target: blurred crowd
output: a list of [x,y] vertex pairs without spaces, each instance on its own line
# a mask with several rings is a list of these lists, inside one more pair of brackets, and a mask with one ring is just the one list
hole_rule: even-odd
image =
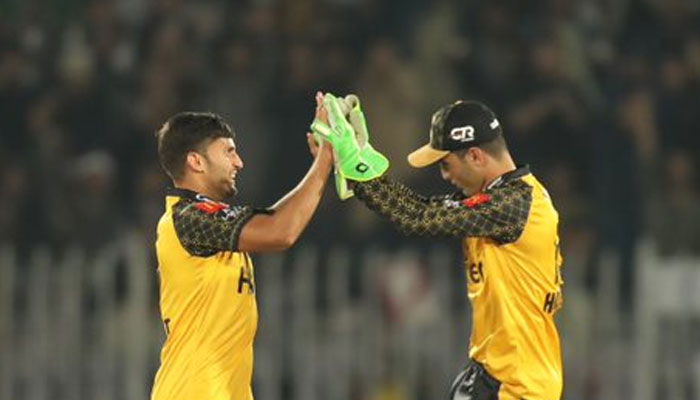
[[[315,91],[356,92],[363,102],[374,145],[392,160],[392,174],[426,195],[449,189],[436,170],[410,171],[404,156],[426,141],[431,113],[441,105],[460,98],[481,100],[497,112],[516,162],[529,164],[549,189],[562,218],[561,235],[567,262],[584,271],[605,252],[616,254],[622,274],[622,299],[628,298],[633,279],[635,246],[641,238],[652,237],[661,255],[700,254],[700,197],[697,172],[700,148],[700,2],[692,0],[552,0],[532,2],[511,1],[327,0],[188,1],[180,0],[96,0],[30,1],[4,0],[0,6],[0,241],[27,248],[42,243],[60,248],[75,242],[93,249],[128,230],[141,230],[151,240],[163,206],[163,188],[169,183],[158,166],[153,132],[172,114],[186,110],[211,110],[226,117],[237,133],[236,141],[244,161],[238,202],[267,207],[295,185],[311,162],[304,135],[313,116]],[[404,238],[355,202],[339,203],[331,191],[306,235],[310,240],[358,244],[424,241]],[[597,277],[584,274],[581,279],[593,286]]]

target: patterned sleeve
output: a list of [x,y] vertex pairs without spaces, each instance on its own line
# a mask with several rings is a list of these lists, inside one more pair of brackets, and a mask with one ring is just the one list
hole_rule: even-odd
[[237,206],[229,207],[221,204],[208,202],[197,202],[183,199],[173,206],[173,217],[175,229],[182,245],[191,255],[207,257],[221,251],[237,251],[239,236],[245,224],[256,214],[265,212],[245,206]]
[[372,210],[390,219],[403,233],[430,236],[446,235],[456,237],[487,237],[501,244],[512,243],[520,237],[527,221],[532,201],[532,187],[520,179],[483,193],[461,199],[457,196],[434,197],[429,199],[417,194],[407,187],[386,177],[356,184],[354,190],[357,198],[362,201]]

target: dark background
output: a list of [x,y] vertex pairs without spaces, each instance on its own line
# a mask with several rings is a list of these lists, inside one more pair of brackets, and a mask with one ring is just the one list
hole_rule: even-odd
[[[169,116],[183,110],[211,110],[225,116],[237,133],[236,142],[246,166],[240,175],[238,203],[267,207],[296,185],[312,161],[304,139],[314,112],[314,92],[357,93],[363,101],[373,144],[393,161],[390,173],[425,195],[451,190],[440,178],[438,169],[411,170],[404,156],[427,140],[430,116],[439,106],[457,99],[476,99],[488,104],[498,115],[516,163],[528,164],[549,190],[560,213],[563,256],[577,267],[569,286],[591,296],[599,291],[601,257],[611,256],[619,278],[614,292],[622,319],[633,316],[637,248],[648,239],[659,259],[700,255],[700,215],[697,166],[700,153],[700,3],[691,0],[457,1],[380,0],[214,1],[143,0],[43,1],[1,0],[0,13],[0,241],[15,249],[20,260],[41,245],[58,254],[75,244],[91,252],[135,229],[143,234],[145,244],[155,240],[155,225],[163,209],[163,190],[169,182],[158,166],[154,133]],[[324,201],[302,240],[326,248],[337,244],[360,250],[371,246],[428,248],[435,241],[400,236],[389,224],[365,210],[357,201],[338,202],[330,184]],[[441,241],[456,248],[456,241]]]

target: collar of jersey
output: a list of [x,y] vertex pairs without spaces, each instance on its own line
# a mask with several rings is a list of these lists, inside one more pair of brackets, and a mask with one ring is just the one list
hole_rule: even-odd
[[198,193],[194,191],[187,189],[171,187],[166,188],[166,196],[174,196],[189,199],[193,201],[200,202],[211,202],[216,203],[225,204],[212,199],[204,195]]
[[498,177],[492,181],[485,187],[484,192],[492,189],[503,185],[518,179],[530,173],[530,169],[529,165],[518,166],[515,170],[510,171]]

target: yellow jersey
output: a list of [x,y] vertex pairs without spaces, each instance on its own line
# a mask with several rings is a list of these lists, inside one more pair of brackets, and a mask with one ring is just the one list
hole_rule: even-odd
[[494,180],[481,193],[468,197],[460,193],[428,198],[420,196],[405,186],[386,177],[355,185],[355,195],[370,208],[388,217],[406,234],[443,235],[463,238],[468,296],[472,306],[473,316],[469,353],[469,357],[480,364],[500,383],[498,399],[559,400],[562,394],[563,378],[560,342],[554,318],[563,303],[561,273],[562,258],[559,250],[558,215],[546,190],[530,172],[528,167],[521,167]]
[[255,291],[254,267],[248,253],[237,252],[238,238],[244,225],[258,211],[247,207],[233,207],[184,189],[170,189],[166,198],[166,209],[158,224],[156,246],[160,284],[160,310],[166,334],[166,339],[161,352],[161,364],[155,378],[151,396],[151,400],[252,400],[251,382],[253,367],[253,345],[258,319]]

